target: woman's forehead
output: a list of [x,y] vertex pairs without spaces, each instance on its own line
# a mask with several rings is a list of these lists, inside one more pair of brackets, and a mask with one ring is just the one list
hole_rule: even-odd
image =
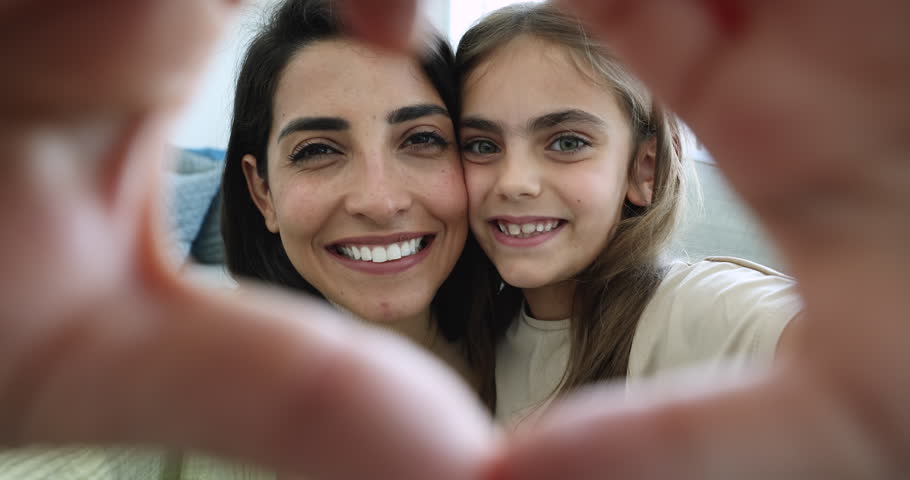
[[[423,103],[441,103],[440,97],[431,83],[423,73],[417,60],[406,55],[376,50],[345,38],[317,42],[307,46],[293,56],[280,78],[274,100],[275,112],[325,110],[357,110],[371,112],[408,104]],[[334,112],[320,112],[326,114]]]

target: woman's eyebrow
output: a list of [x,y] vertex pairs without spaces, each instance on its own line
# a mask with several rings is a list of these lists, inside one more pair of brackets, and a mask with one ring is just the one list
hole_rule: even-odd
[[551,128],[564,123],[586,123],[594,127],[602,128],[607,125],[600,117],[580,109],[569,109],[546,114],[530,120],[527,127],[527,132],[534,132]]
[[387,118],[387,122],[391,124],[398,124],[417,119],[423,117],[433,115],[441,115],[449,117],[449,113],[444,107],[434,104],[417,104],[398,108],[388,113]]
[[499,136],[503,136],[504,130],[498,123],[481,117],[474,116],[462,117],[460,125],[461,129],[468,128],[473,129],[493,134]]
[[293,120],[286,125],[281,131],[277,138],[278,142],[286,136],[292,133],[300,131],[337,131],[350,129],[350,125],[348,121],[339,117],[301,117]]

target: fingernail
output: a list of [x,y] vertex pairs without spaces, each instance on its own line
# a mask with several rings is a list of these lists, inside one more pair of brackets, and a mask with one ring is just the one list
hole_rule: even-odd
[[416,12],[415,2],[364,2],[355,10],[349,10],[346,18],[350,29],[354,35],[370,43],[381,47],[399,50],[405,50],[410,46],[413,27],[415,22]]
[[736,34],[740,32],[745,28],[747,17],[744,5],[740,2],[732,2],[728,0],[702,0],[702,2],[719,25],[722,31],[729,34]]

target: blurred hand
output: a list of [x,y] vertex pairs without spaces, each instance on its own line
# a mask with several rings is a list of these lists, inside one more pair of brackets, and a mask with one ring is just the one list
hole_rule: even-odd
[[5,157],[0,166],[0,354],[0,444],[15,446],[33,443],[162,444],[177,448],[200,449],[320,478],[367,478],[379,472],[393,479],[469,478],[491,445],[490,421],[468,388],[444,367],[403,340],[346,321],[312,301],[280,292],[252,291],[241,297],[200,291],[182,282],[162,252],[157,209],[160,197],[158,178],[172,116],[192,92],[201,62],[231,12],[232,2],[208,0],[92,0],[84,2],[17,0],[0,5],[0,61],[6,74],[0,78],[0,144]]
[[597,34],[604,35],[641,76],[704,140],[731,182],[765,224],[800,282],[807,313],[795,340],[782,346],[781,361],[771,376],[731,387],[701,382],[684,383],[673,395],[624,397],[608,387],[595,388],[557,406],[533,430],[521,432],[501,453],[493,469],[500,479],[606,478],[752,479],[906,478],[910,471],[910,413],[910,380],[905,369],[910,362],[910,298],[907,294],[910,266],[910,51],[910,4],[897,0],[756,2],[752,1],[566,0]]

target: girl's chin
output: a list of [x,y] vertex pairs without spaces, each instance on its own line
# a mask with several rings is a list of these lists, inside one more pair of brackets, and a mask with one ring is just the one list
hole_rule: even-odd
[[536,278],[532,272],[515,271],[505,275],[501,273],[500,274],[506,284],[513,287],[523,289],[535,289],[545,287],[554,283],[553,279],[547,278]]

